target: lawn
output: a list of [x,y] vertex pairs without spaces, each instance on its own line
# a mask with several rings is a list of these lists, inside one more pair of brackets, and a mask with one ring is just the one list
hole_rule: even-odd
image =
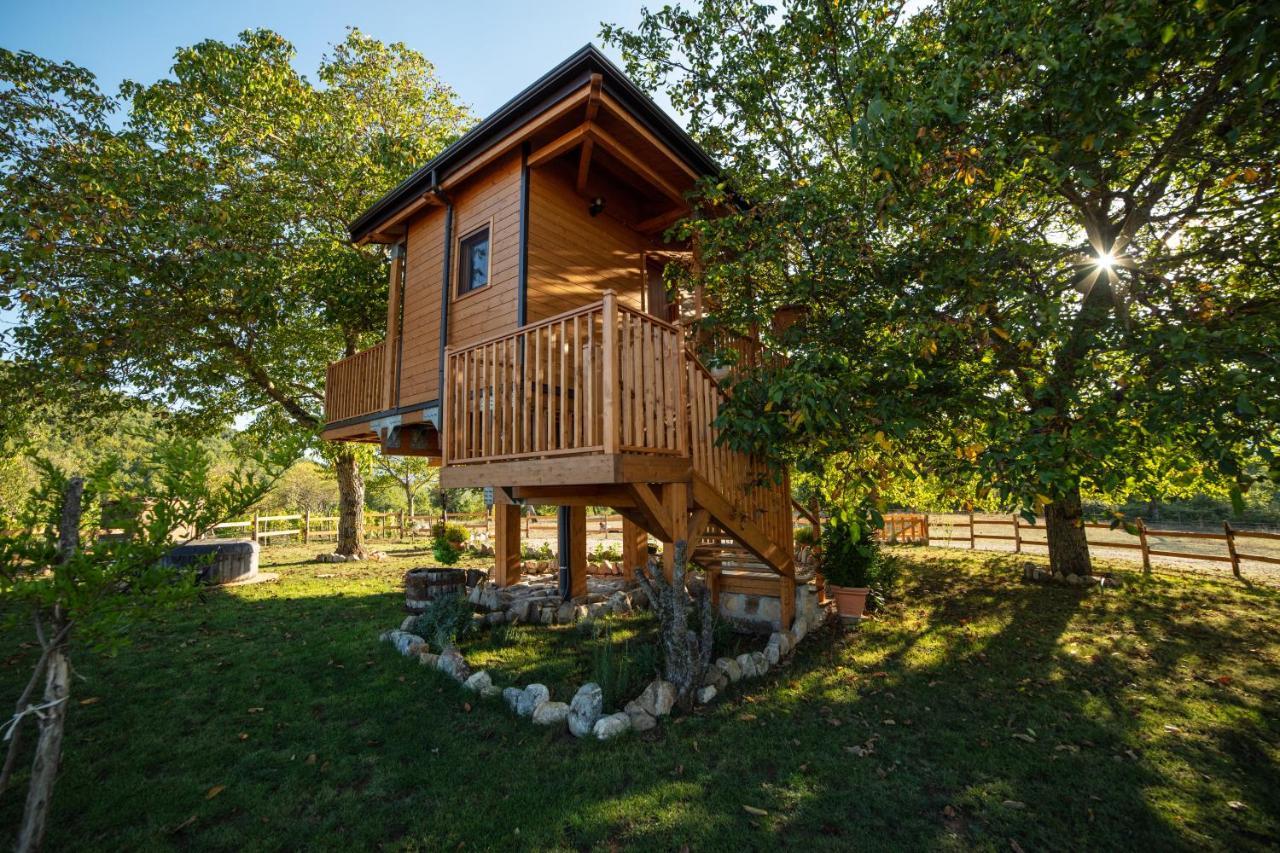
[[[728,699],[649,733],[599,744],[537,729],[375,641],[401,618],[400,574],[430,556],[403,545],[390,563],[316,565],[302,548],[265,551],[279,582],[208,592],[202,602],[165,616],[113,659],[82,657],[48,841],[48,849],[529,849],[608,848],[722,850],[791,848],[1120,849],[1264,849],[1280,845],[1280,595],[1276,590],[1162,575],[1106,593],[1024,585],[1013,556],[917,548],[892,551],[906,566],[895,605],[853,633],[824,632],[807,640],[790,663],[732,689]],[[16,696],[30,649],[2,661],[0,695]],[[494,644],[493,669],[523,676],[539,664],[508,656]],[[15,826],[21,799],[12,791],[0,801],[0,827]],[[512,645],[523,653],[545,641],[563,657],[569,632]],[[582,676],[582,668],[562,673],[565,684]]]

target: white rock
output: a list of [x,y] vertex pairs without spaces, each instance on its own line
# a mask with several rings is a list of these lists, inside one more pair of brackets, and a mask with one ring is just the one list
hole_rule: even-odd
[[424,638],[402,630],[388,632],[384,635],[387,641],[391,642],[398,652],[404,655],[409,655],[412,646],[425,644]]
[[574,620],[575,605],[571,602],[565,602],[559,606],[556,612],[555,618],[556,624],[572,624]]
[[437,662],[437,669],[445,673],[460,682],[465,682],[470,675],[470,669],[461,653],[455,648],[448,648],[441,653]]
[[549,689],[544,685],[535,683],[525,687],[521,694],[516,711],[519,715],[525,717],[531,717],[539,706],[550,699]]
[[503,689],[491,684],[488,686],[483,688],[479,691],[481,696],[485,698],[492,698],[500,696],[503,694]]
[[716,667],[728,678],[730,682],[737,682],[742,676],[742,671],[740,666],[734,658],[722,657],[715,662]]
[[483,692],[485,689],[493,686],[491,677],[484,669],[474,673],[465,680],[463,684],[465,688],[475,692]]
[[409,631],[417,617],[416,615],[410,614],[403,620],[399,630],[403,631]]
[[717,691],[716,686],[708,685],[699,689],[696,694],[696,701],[700,704],[706,704],[714,700],[717,695]]
[[765,659],[771,666],[777,664],[781,658],[781,651],[780,644],[771,640],[766,646],[763,652]]
[[503,699],[512,711],[518,711],[519,702],[523,692],[519,687],[508,687],[502,689],[501,694]]
[[756,668],[756,672],[758,676],[762,676],[768,672],[769,668],[769,662],[763,652],[752,652],[751,656]]
[[656,718],[669,714],[674,704],[676,697],[676,690],[674,685],[661,679],[654,679],[645,689],[636,700],[645,711]]
[[571,733],[578,737],[584,737],[592,733],[595,724],[601,716],[603,711],[603,696],[601,687],[595,683],[585,683],[575,694],[571,701],[568,722],[568,726]]
[[657,721],[655,717],[647,712],[639,703],[633,700],[625,706],[624,711],[628,716],[633,729],[640,732],[647,731],[653,728],[657,725]]
[[594,736],[600,740],[606,740],[624,733],[631,728],[631,719],[625,712],[619,712],[614,714],[603,717],[597,721],[593,729]]
[[532,715],[532,721],[539,725],[563,725],[570,713],[570,705],[561,702],[546,701],[537,706]]
[[759,675],[753,656],[749,653],[744,653],[737,656],[735,660],[739,668],[742,678],[752,678]]

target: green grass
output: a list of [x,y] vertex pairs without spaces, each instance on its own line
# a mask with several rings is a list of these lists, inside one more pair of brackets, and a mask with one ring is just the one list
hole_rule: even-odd
[[[737,685],[728,699],[649,733],[605,743],[581,742],[513,719],[499,701],[479,702],[442,676],[375,643],[377,634],[401,620],[400,573],[431,558],[422,550],[382,564],[311,565],[300,548],[266,551],[280,582],[209,592],[201,603],[165,616],[114,659],[82,658],[47,846],[55,849],[679,849],[704,850],[854,848],[1070,849],[1269,848],[1280,843],[1280,620],[1278,592],[1183,577],[1161,577],[1106,594],[1021,584],[1012,557],[921,549],[894,549],[907,565],[895,605],[856,632],[811,637],[792,661],[758,682]],[[32,653],[11,644],[0,671],[0,695],[15,696]],[[539,672],[537,661],[507,655],[495,648],[494,668],[524,675]],[[571,630],[526,642],[563,663]],[[16,826],[21,799],[13,790],[0,801],[0,827]],[[549,683],[577,682],[583,670],[556,677],[542,670]]]

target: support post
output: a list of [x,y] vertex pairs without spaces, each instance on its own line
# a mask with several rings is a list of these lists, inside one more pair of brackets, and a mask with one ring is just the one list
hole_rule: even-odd
[[1014,541],[1015,553],[1021,553],[1020,523],[1019,516],[1015,513],[1012,518],[1014,535]]
[[930,522],[929,515],[927,512],[922,514],[923,524],[923,540],[922,544],[929,547],[931,543],[930,528]]
[[404,540],[406,533],[406,510],[400,510],[398,514],[398,519],[399,539]]
[[1235,532],[1228,521],[1224,521],[1223,524],[1229,556],[1234,577],[1238,579],[1242,579],[1240,568],[1240,559],[1236,547],[1234,536]]
[[493,582],[500,587],[506,587],[519,582],[521,574],[520,551],[520,514],[518,506],[508,503],[495,503],[494,508],[495,530],[495,563]]
[[648,555],[648,539],[647,532],[641,527],[625,517],[622,522],[622,534],[623,574],[628,580],[633,579],[635,568],[647,565]]
[[[689,485],[680,481],[662,485],[662,502],[671,524],[671,542],[662,542],[662,553],[664,573],[668,581],[672,581],[674,577],[676,542],[687,541],[689,516],[688,503]],[[689,553],[693,550],[692,543],[687,543]]]
[[968,514],[969,526],[969,547],[971,551],[976,548],[976,530],[974,522],[974,513],[970,510]]
[[1151,570],[1150,557],[1146,526],[1144,520],[1139,518],[1136,524],[1138,530],[1143,567],[1144,574],[1149,574]]
[[304,511],[302,537],[303,544],[309,544],[310,524],[310,509]]
[[259,538],[259,513],[255,511],[252,517],[252,540],[256,542]]

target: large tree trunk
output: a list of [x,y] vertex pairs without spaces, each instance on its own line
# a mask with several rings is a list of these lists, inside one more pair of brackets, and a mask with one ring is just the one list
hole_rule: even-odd
[[339,517],[337,537],[336,553],[348,556],[366,556],[363,519],[365,488],[356,457],[354,453],[343,451],[336,457],[335,466],[339,488]]
[[1081,498],[1078,486],[1074,486],[1045,507],[1046,529],[1051,570],[1056,574],[1091,575],[1091,562],[1083,519]]
[[63,647],[52,649],[47,663],[46,682],[39,722],[38,736],[26,803],[16,847],[17,853],[29,853],[40,849],[44,836],[48,814],[60,761],[67,703],[70,693],[70,666]]

